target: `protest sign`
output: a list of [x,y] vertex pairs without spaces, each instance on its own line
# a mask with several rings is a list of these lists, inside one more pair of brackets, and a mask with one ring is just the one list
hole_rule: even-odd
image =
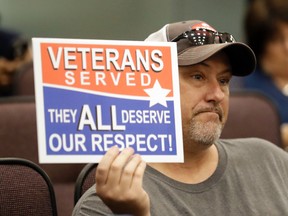
[[146,162],[183,162],[183,151],[178,72],[176,43],[134,41],[100,40],[68,39],[40,38],[32,38],[35,82],[39,159],[40,163],[81,163],[98,162],[109,148],[116,145],[121,149],[128,147],[134,148],[136,153],[140,153]]

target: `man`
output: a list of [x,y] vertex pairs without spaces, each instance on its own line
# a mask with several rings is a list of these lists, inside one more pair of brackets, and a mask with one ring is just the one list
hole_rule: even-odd
[[229,82],[232,75],[243,76],[250,74],[254,70],[256,63],[254,54],[249,47],[242,43],[235,42],[233,36],[227,33],[220,33],[204,22],[197,20],[169,24],[148,37],[146,41],[171,41],[177,43],[181,102],[184,149],[184,163],[154,163],[146,165],[136,153],[130,148],[124,150],[120,153],[117,147],[111,148],[99,163],[96,174],[96,185],[89,189],[78,202],[74,210],[74,215],[102,215],[125,214],[138,216],[159,215],[210,215],[288,215],[288,185],[288,155],[285,151],[266,141],[254,138],[245,139],[223,140],[219,139],[223,127],[227,119],[229,99]]

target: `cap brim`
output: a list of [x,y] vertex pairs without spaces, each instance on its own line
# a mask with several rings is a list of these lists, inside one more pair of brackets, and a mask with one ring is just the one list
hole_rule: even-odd
[[199,46],[189,47],[188,49],[184,50],[178,54],[178,66],[186,66],[196,64],[201,62],[207,59],[216,53],[222,50],[226,52],[230,61],[232,69],[232,74],[236,76],[244,76],[248,75],[254,71],[256,66],[256,58],[253,51],[248,46],[243,43],[239,42],[233,42],[235,43],[230,43],[212,44]]

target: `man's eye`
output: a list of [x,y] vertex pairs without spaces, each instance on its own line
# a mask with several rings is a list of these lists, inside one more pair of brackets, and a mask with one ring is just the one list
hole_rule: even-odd
[[191,76],[193,77],[191,78],[198,80],[202,80],[203,78],[203,76],[199,74],[195,74]]
[[230,79],[228,78],[222,78],[224,79],[220,79],[219,83],[222,85],[228,85],[230,83]]

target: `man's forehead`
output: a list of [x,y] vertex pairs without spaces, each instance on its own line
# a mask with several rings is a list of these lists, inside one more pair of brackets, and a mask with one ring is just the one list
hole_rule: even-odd
[[186,68],[190,66],[191,67],[201,66],[210,67],[214,67],[216,65],[222,65],[227,67],[227,70],[230,70],[231,68],[231,67],[228,55],[223,51],[220,51],[208,58],[203,61],[196,64],[185,66],[179,66],[179,68]]

